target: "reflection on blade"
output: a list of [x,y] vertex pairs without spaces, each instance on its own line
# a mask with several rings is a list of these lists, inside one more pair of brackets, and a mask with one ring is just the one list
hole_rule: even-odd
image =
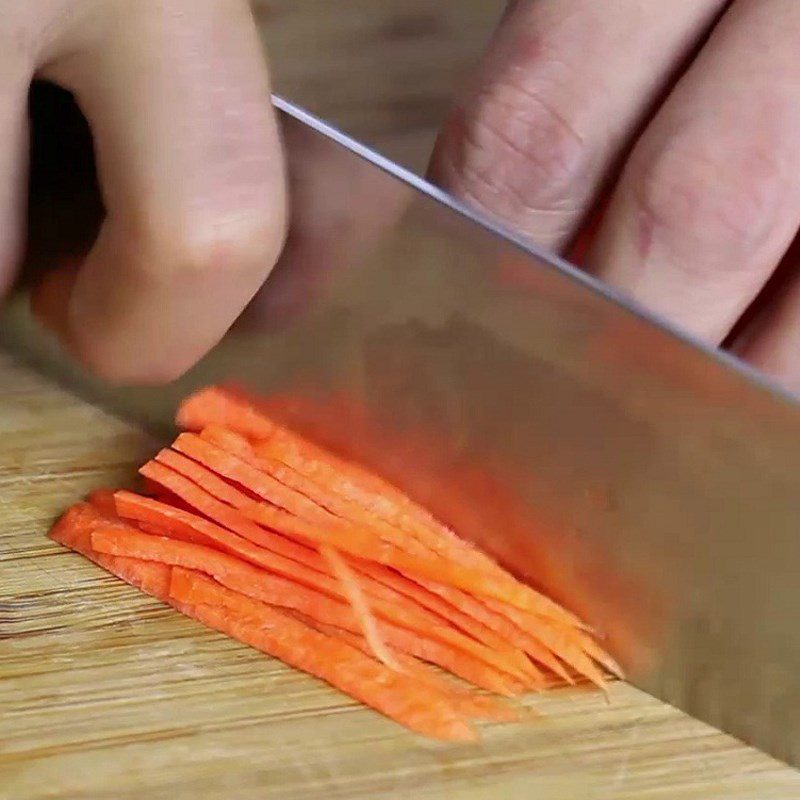
[[[276,413],[344,452],[374,467],[510,566],[589,619],[638,686],[784,759],[800,764],[800,677],[800,633],[792,618],[800,603],[800,491],[800,415],[795,405],[725,359],[712,355],[618,302],[569,267],[501,236],[431,189],[300,113],[315,148],[331,148],[334,159],[326,201],[350,219],[373,197],[392,212],[377,216],[360,246],[334,256],[322,271],[309,270],[307,300],[280,331],[236,330],[187,378],[162,390],[119,390],[91,381],[61,360],[26,318],[22,300],[5,315],[2,340],[91,398],[152,427],[167,426],[178,397],[200,384],[236,380],[273,396]],[[293,165],[294,180],[302,180],[302,165]]]

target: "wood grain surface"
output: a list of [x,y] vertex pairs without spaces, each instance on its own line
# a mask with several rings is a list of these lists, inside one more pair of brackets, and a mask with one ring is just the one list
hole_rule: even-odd
[[[54,516],[92,487],[131,482],[137,465],[158,447],[141,432],[64,392],[0,352],[0,800],[55,798],[179,800],[352,798],[604,800],[669,799],[787,800],[800,797],[800,774],[625,685],[615,685],[610,703],[584,690],[564,690],[528,701],[543,713],[542,721],[512,726],[487,726],[481,745],[452,747],[423,741],[311,679],[205,628],[146,597],[45,538]],[[425,0],[274,0],[256,3],[279,90],[412,167],[421,168],[453,90],[477,54],[501,8],[500,0],[435,3]]]

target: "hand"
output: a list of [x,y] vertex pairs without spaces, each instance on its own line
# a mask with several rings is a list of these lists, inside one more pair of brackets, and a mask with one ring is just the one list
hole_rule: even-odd
[[[29,86],[34,76],[71,91],[88,121],[93,136],[105,215],[90,252],[75,258],[77,266],[50,271],[33,295],[36,312],[91,370],[116,381],[163,381],[179,375],[218,341],[263,283],[282,246],[286,219],[285,176],[278,130],[269,99],[268,77],[255,27],[246,0],[25,0],[0,15],[0,291],[8,289],[23,255],[28,138],[26,112]],[[55,219],[68,221],[73,210],[50,206]],[[34,168],[34,181],[54,179],[55,171]],[[74,204],[76,197],[60,194],[51,186],[51,198]]]
[[568,251],[576,236],[595,220],[582,266],[682,327],[714,345],[726,343],[747,360],[800,391],[800,277],[794,243],[800,223],[800,60],[797,49],[800,7],[796,0],[673,0],[669,3],[634,0],[518,0],[510,5],[472,85],[442,130],[431,166],[431,177],[455,194],[547,247]]

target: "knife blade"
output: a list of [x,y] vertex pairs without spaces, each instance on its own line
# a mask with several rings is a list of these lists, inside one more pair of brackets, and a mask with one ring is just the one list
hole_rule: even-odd
[[176,401],[193,388],[215,381],[239,381],[274,398],[275,413],[376,468],[518,572],[588,618],[638,686],[710,724],[795,765],[800,765],[800,632],[792,617],[800,602],[800,415],[794,400],[734,359],[696,343],[566,263],[480,217],[442,192],[285,100],[275,97],[285,123],[301,127],[317,148],[347,168],[332,171],[324,193],[344,217],[378,197],[399,209],[396,223],[366,237],[359,255],[330,268],[299,315],[279,331],[247,333],[234,329],[204,361],[175,384],[158,389],[112,387],[82,373],[31,320],[24,296],[14,298],[0,321],[0,343],[85,398],[164,436],[171,431]]

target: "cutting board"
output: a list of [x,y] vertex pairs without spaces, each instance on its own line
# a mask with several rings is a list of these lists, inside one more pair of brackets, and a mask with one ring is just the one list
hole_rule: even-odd
[[800,797],[800,774],[624,684],[615,684],[609,701],[584,689],[566,689],[526,700],[542,717],[526,724],[486,726],[480,745],[449,746],[423,741],[313,679],[215,633],[148,598],[46,538],[47,529],[58,512],[93,487],[133,482],[136,468],[159,444],[131,426],[71,396],[0,352],[0,800],[47,798],[147,798],[153,800],[360,798],[470,799],[491,798],[558,800],[631,800],[635,798],[785,800]]

